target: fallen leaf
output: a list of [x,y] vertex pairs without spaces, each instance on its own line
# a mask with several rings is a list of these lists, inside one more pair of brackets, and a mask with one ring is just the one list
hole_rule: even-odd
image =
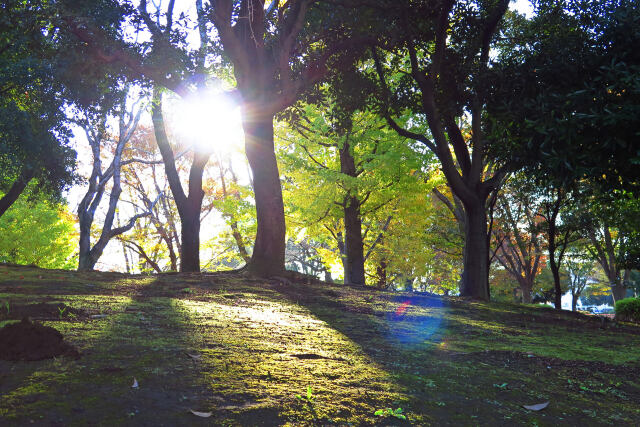
[[134,380],[133,383],[131,387],[134,388],[139,388],[139,385],[136,378],[134,376]]
[[539,411],[545,408],[549,405],[550,402],[548,401],[538,404],[530,405],[523,405],[524,408],[530,410],[535,411]]
[[189,409],[190,412],[195,415],[199,417],[207,418],[212,416],[212,412],[200,412]]
[[185,353],[194,360],[196,360],[196,361],[201,359],[202,355],[198,354],[195,354]]

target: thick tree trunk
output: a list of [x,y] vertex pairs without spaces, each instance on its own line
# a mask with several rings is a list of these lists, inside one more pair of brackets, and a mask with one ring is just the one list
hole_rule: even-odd
[[572,306],[571,310],[574,312],[576,311],[577,307],[577,303],[579,298],[579,294],[572,294]]
[[[360,201],[355,190],[349,190],[344,207],[345,243],[345,254],[346,258],[345,273],[345,284],[364,285],[365,281],[364,256],[364,247],[362,235],[362,229],[360,207]],[[357,177],[355,161],[347,136],[343,146],[340,150],[340,163],[341,173],[351,177]]]
[[79,260],[78,271],[93,271],[97,260],[92,257],[90,251],[81,251],[79,255]]
[[464,249],[463,256],[463,271],[460,290],[460,295],[485,300],[489,300],[488,283],[488,248],[486,240],[487,238],[487,217],[483,200],[475,206],[465,205],[465,222],[466,228]]
[[612,295],[614,300],[614,304],[618,301],[625,298],[627,289],[626,288],[621,282],[618,278],[616,281],[612,281],[611,283]]
[[31,169],[24,167],[18,177],[14,182],[9,190],[0,200],[0,218],[8,209],[18,198],[23,192],[33,177],[34,173]]
[[190,208],[185,210],[181,216],[181,234],[182,248],[180,264],[180,272],[200,272],[200,260],[199,256],[200,242],[199,238],[200,228],[200,204],[197,209]]
[[328,269],[325,268],[324,271],[324,281],[327,283],[334,283],[333,280],[331,273]]
[[388,285],[387,282],[387,265],[386,260],[382,259],[376,269],[377,276],[378,280],[378,288],[382,289],[386,289]]
[[344,209],[345,235],[345,248],[346,262],[345,271],[348,276],[345,277],[345,284],[365,285],[364,254],[363,242],[361,228],[362,228],[361,221],[359,203],[355,197],[350,197],[347,205]]
[[252,172],[256,206],[257,224],[257,232],[252,255],[247,267],[250,272],[262,276],[272,276],[282,273],[285,269],[285,225],[284,210],[279,173],[274,150],[273,129],[273,116],[256,118],[249,112],[245,112],[243,127],[245,135],[245,148],[250,167]]
[[524,281],[520,283],[520,287],[522,292],[522,303],[525,304],[531,304],[532,300],[532,283],[525,283]]

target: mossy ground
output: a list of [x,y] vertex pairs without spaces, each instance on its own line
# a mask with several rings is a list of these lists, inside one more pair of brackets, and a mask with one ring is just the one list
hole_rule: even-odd
[[[49,312],[43,323],[59,330],[83,355],[78,361],[64,358],[38,362],[0,362],[0,425],[318,425],[640,425],[640,328],[627,324],[602,323],[599,319],[528,306],[470,302],[459,299],[384,292],[313,283],[255,279],[227,273],[144,276],[129,276],[111,273],[79,273],[0,265],[0,326],[11,319],[11,308],[45,302],[71,307],[54,319]],[[408,420],[373,415],[376,409],[401,408]],[[521,405],[551,401],[545,410],[533,413]],[[188,411],[212,412],[211,418],[199,418]],[[140,387],[131,388],[135,377]],[[313,398],[306,399],[308,387]]]

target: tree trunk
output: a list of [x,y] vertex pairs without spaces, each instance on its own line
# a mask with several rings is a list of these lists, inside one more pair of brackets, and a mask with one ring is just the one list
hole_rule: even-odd
[[232,230],[232,235],[235,241],[238,248],[239,253],[243,260],[247,263],[249,262],[251,258],[246,249],[243,237],[239,229],[238,222],[234,220],[231,222],[230,226]]
[[572,311],[575,312],[577,308],[577,303],[579,298],[579,294],[573,294],[572,292]]
[[[180,272],[200,272],[200,260],[199,256],[200,242],[199,238],[200,228],[200,209],[193,209],[190,207],[180,215],[181,221],[181,234],[182,248],[180,264]],[[201,206],[198,203],[198,208]]]
[[[97,260],[94,260],[89,250],[85,251],[81,249],[81,250],[79,254],[79,258],[78,271],[93,271]],[[82,242],[81,240],[81,248],[83,247]]]
[[387,265],[386,260],[382,259],[376,269],[377,276],[378,280],[378,285],[377,283],[378,288],[382,289],[386,289],[388,285],[387,284]]
[[[236,243],[240,255],[245,263],[245,264],[249,262],[251,258],[246,249],[244,241],[238,225],[238,221],[231,215],[225,215],[229,222],[230,227],[232,231],[232,235]],[[218,159],[219,176],[224,198],[226,199],[229,195],[227,188],[224,172],[221,161]],[[236,184],[238,183],[232,168],[231,162],[229,162],[229,168],[232,174],[232,181]],[[241,196],[237,192],[233,195],[237,200],[241,200]]]
[[194,151],[193,160],[189,170],[188,196],[184,191],[176,166],[175,159],[165,128],[162,110],[162,95],[158,89],[154,87],[154,103],[152,109],[152,120],[157,144],[162,156],[168,181],[181,221],[180,272],[200,272],[199,246],[200,216],[204,192],[202,185],[203,172],[211,153]]
[[484,200],[474,206],[465,205],[465,222],[466,228],[464,249],[463,256],[463,271],[460,290],[460,295],[485,300],[489,300],[488,283],[488,267],[487,260],[489,259],[487,241],[487,221],[486,210],[484,206]]
[[532,300],[532,283],[525,283],[525,281],[520,282],[520,286],[522,293],[522,303],[525,304],[531,304]]
[[612,298],[613,296],[614,304],[618,301],[625,298],[626,296],[626,288],[621,282],[618,277],[614,279],[616,280],[611,280]]
[[345,250],[346,260],[345,272],[347,275],[345,278],[345,284],[365,285],[364,254],[363,242],[361,230],[361,220],[358,200],[354,197],[350,197],[347,205],[344,209],[345,235]]
[[327,283],[333,284],[334,283],[333,280],[331,273],[331,271],[325,268],[324,271],[324,281]]
[[[550,255],[550,268],[553,276],[554,284],[554,307],[557,311],[562,309],[561,301],[562,293],[560,278],[559,267],[555,261],[554,257]],[[549,252],[551,253],[551,249]]]
[[[344,206],[345,242],[345,253],[346,257],[345,274],[345,284],[364,285],[365,281],[364,256],[364,247],[362,235],[362,229],[360,207],[360,201],[355,190],[348,190]],[[348,139],[347,134],[343,146],[339,152],[341,173],[351,177],[357,177],[355,161]]]
[[554,281],[554,306],[557,311],[562,309],[561,301],[562,293],[560,278],[560,266],[556,260],[556,223],[557,211],[552,214],[551,218],[548,222],[548,243],[549,265]]
[[8,209],[18,198],[23,192],[33,177],[34,173],[30,168],[23,167],[19,176],[14,182],[9,190],[0,200],[0,218]]
[[247,265],[248,271],[261,276],[270,276],[281,274],[285,269],[285,225],[284,210],[279,173],[274,150],[273,131],[273,116],[257,118],[250,113],[245,112],[243,120],[243,127],[245,135],[245,149],[253,177],[257,220],[257,232],[252,257]]

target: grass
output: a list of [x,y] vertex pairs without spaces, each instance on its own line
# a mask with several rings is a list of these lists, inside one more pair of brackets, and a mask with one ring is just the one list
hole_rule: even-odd
[[[629,324],[604,324],[592,317],[527,306],[487,303],[297,282],[289,284],[228,274],[179,274],[152,276],[129,276],[112,273],[79,273],[0,265],[0,301],[9,301],[11,314],[28,304],[45,303],[65,304],[65,315],[54,315],[42,322],[56,328],[83,354],[79,360],[59,359],[36,362],[0,362],[0,424],[127,425],[469,425],[484,424],[547,425],[568,424],[607,425],[638,424],[640,393],[640,329]],[[521,405],[552,402],[541,412],[527,411]],[[213,413],[210,418],[198,418],[188,410]],[[16,321],[10,315],[0,311],[0,322]],[[136,377],[140,387],[130,387]]]

